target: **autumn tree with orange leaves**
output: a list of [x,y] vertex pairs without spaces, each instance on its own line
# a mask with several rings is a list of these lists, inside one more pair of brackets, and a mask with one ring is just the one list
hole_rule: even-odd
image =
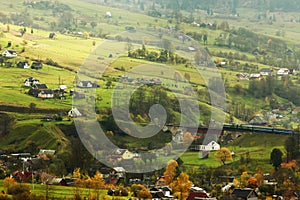
[[258,182],[256,178],[254,177],[250,177],[252,178],[249,178],[247,183],[247,187],[254,189],[258,187]]
[[166,169],[164,173],[165,180],[166,184],[167,185],[171,184],[176,176],[176,173],[178,165],[177,161],[173,160],[170,160],[167,164]]
[[171,187],[174,194],[176,196],[181,200],[186,199],[188,197],[188,193],[191,187],[192,187],[192,183],[189,179],[189,176],[185,173],[181,173],[177,178],[177,179],[172,182],[170,186]]

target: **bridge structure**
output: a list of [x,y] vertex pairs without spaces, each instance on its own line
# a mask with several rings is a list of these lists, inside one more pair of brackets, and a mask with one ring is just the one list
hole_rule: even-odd
[[205,127],[199,126],[198,128],[190,127],[185,127],[178,125],[171,124],[167,124],[166,126],[171,132],[180,128],[184,129],[190,132],[196,132],[199,134],[208,134],[206,133],[213,134],[225,134],[223,133],[227,131],[234,132],[251,132],[266,133],[277,134],[290,135],[295,134],[300,132],[292,129],[286,129],[274,127],[258,126],[246,124],[223,124],[223,128],[221,130],[219,129]]

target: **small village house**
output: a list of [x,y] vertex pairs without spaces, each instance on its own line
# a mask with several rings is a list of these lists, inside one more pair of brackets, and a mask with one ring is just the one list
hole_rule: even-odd
[[35,61],[31,64],[31,69],[35,69],[38,70],[42,69],[43,66],[41,62]]
[[198,150],[207,151],[215,151],[220,149],[220,145],[216,142],[214,141],[212,141],[206,145],[200,145],[200,149]]
[[28,69],[30,68],[30,66],[28,62],[26,61],[21,61],[17,63],[17,68]]
[[12,58],[17,57],[18,54],[17,53],[15,50],[5,50],[2,54],[2,56],[8,58]]
[[256,114],[251,120],[250,118],[249,124],[254,125],[258,125],[262,126],[267,124],[267,122],[263,116],[262,114]]
[[40,98],[45,99],[49,99],[54,98],[54,94],[53,90],[48,89],[47,85],[45,84],[35,83],[35,85],[34,83],[28,92],[29,95]]
[[247,188],[235,188],[232,193],[233,197],[234,195],[236,199],[247,200],[258,200],[258,195],[253,189]]
[[31,87],[35,84],[38,84],[39,82],[39,80],[35,78],[31,77],[30,77],[26,79],[24,83],[25,86],[27,87]]
[[284,75],[288,75],[290,71],[288,68],[282,68],[277,71],[277,75],[281,76]]
[[112,16],[111,12],[109,11],[108,10],[105,14],[105,18],[111,18]]
[[260,74],[263,76],[271,76],[273,72],[273,69],[269,68],[263,68],[260,70]]
[[78,85],[78,87],[83,88],[92,88],[93,86],[92,82],[90,81],[80,81]]
[[78,109],[77,108],[73,108],[68,112],[68,116],[72,118],[81,117],[82,115]]
[[249,80],[249,74],[247,73],[238,73],[236,76],[238,80]]
[[264,77],[259,73],[253,73],[252,75],[251,73],[249,79],[252,80],[260,80]]
[[54,94],[53,90],[47,89],[49,90],[42,90],[38,93],[37,97],[39,98],[46,99],[50,99],[54,98]]
[[45,160],[49,160],[55,156],[56,152],[56,150],[44,149],[40,149],[39,153],[38,153],[37,157]]

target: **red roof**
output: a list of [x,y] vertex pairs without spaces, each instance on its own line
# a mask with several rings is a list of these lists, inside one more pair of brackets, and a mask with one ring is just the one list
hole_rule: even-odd
[[187,200],[193,200],[196,198],[194,197],[208,198],[210,197],[205,193],[201,192],[190,192],[188,198],[187,196]]

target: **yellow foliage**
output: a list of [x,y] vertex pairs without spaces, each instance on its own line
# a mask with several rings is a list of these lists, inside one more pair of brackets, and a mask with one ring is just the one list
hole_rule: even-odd
[[3,186],[7,188],[8,188],[17,184],[17,183],[13,178],[7,177],[4,179]]
[[250,177],[248,173],[247,172],[243,172],[241,176],[241,184],[244,186],[248,185],[247,184],[247,182]]
[[176,180],[172,182],[170,186],[171,186],[172,190],[179,199],[186,199],[189,191],[192,186],[192,182],[189,180],[189,176],[185,173],[181,173],[177,178]]
[[166,185],[169,185],[171,182],[172,184],[172,182],[176,175],[176,169],[178,166],[178,165],[177,161],[173,160],[170,160],[167,165],[166,167],[166,171],[164,172],[165,182],[166,180]]
[[220,149],[214,154],[216,160],[223,163],[225,165],[226,160],[227,161],[231,161],[232,159],[231,151],[227,148],[224,147]]

